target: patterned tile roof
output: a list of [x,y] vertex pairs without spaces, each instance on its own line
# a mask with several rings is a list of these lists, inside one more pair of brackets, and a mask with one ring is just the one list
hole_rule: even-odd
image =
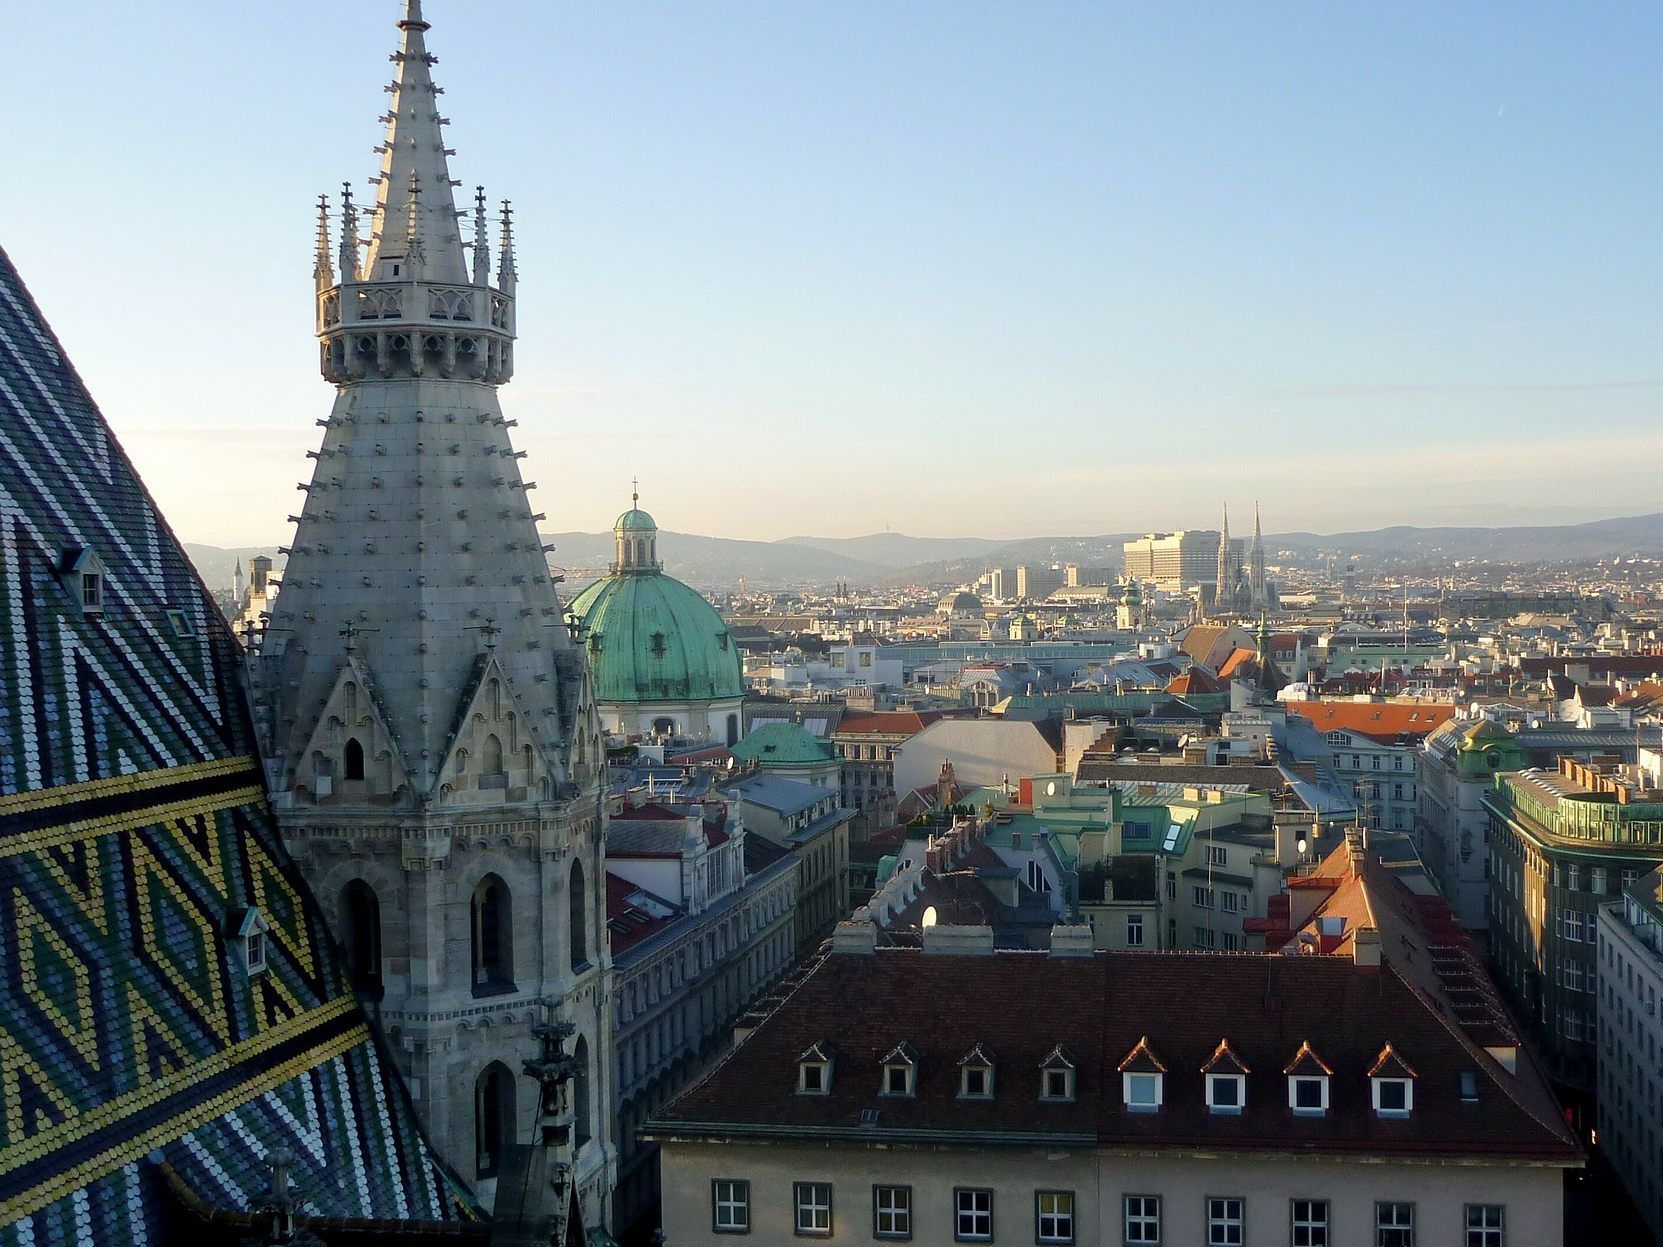
[[[383,1059],[336,959],[323,923],[280,844],[264,798],[234,640],[12,266],[0,250],[0,1061],[0,1243],[161,1243],[175,1205],[163,1167],[208,1207],[246,1211],[270,1181],[264,1158],[278,1147],[293,1152],[300,1213],[316,1216],[433,1221],[454,1216],[401,1085]],[[241,930],[262,928],[261,968],[247,967]]]

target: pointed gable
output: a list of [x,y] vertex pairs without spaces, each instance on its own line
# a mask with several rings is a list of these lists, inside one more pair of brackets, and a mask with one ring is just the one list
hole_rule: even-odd
[[1237,1054],[1227,1038],[1222,1038],[1209,1058],[1201,1067],[1202,1073],[1237,1074],[1245,1075],[1251,1071]]
[[1118,1065],[1117,1070],[1122,1073],[1147,1073],[1166,1074],[1167,1067],[1158,1056],[1151,1044],[1148,1036],[1144,1035]]
[[445,760],[439,771],[438,799],[444,803],[514,803],[550,798],[557,775],[550,769],[536,734],[531,731],[526,710],[493,650],[478,659],[474,675],[465,691],[453,724]]
[[1333,1071],[1322,1059],[1308,1041],[1304,1041],[1291,1060],[1284,1068],[1284,1073],[1290,1076],[1331,1076]]
[[1413,1079],[1418,1077],[1417,1073],[1395,1049],[1389,1041],[1382,1049],[1368,1072],[1370,1078],[1400,1078]]
[[304,751],[300,755],[290,789],[298,798],[324,804],[335,802],[396,801],[409,784],[404,767],[378,702],[374,682],[356,654],[349,652],[342,664]]

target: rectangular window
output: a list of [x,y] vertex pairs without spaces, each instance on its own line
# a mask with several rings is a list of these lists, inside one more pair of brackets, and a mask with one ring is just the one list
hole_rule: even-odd
[[718,1179],[712,1182],[712,1214],[713,1228],[716,1233],[748,1233],[750,1228],[749,1207],[749,1182],[744,1180]]
[[910,1186],[874,1186],[874,1237],[880,1239],[908,1239],[912,1238],[911,1217],[911,1200],[912,1192]]
[[1221,946],[1224,950],[1231,951],[1239,950],[1240,944],[1239,936],[1233,932],[1226,931],[1221,934]]
[[1230,891],[1225,891],[1220,894],[1222,912],[1235,913],[1240,910],[1241,895]]
[[1071,1244],[1075,1242],[1074,1193],[1066,1191],[1037,1191],[1036,1196],[1036,1242],[1042,1244]]
[[1290,1201],[1290,1247],[1330,1247],[1329,1226],[1329,1203],[1325,1200],[1307,1200],[1295,1199]]
[[1123,1096],[1127,1109],[1136,1112],[1153,1112],[1159,1109],[1162,1099],[1161,1075],[1156,1073],[1126,1072],[1123,1076]]
[[1128,947],[1141,947],[1144,943],[1144,925],[1143,914],[1132,914],[1127,916],[1126,923],[1126,943]]
[[1244,1242],[1244,1199],[1237,1197],[1209,1197],[1206,1202],[1207,1210],[1207,1247],[1241,1247]]
[[1327,1077],[1312,1075],[1291,1077],[1289,1081],[1290,1107],[1296,1115],[1309,1116],[1320,1116],[1326,1113],[1328,1096]]
[[1223,867],[1227,865],[1227,850],[1224,846],[1206,845],[1206,863],[1210,866]]
[[956,1241],[990,1241],[993,1236],[992,1206],[994,1193],[989,1189],[973,1188],[955,1188],[955,1231],[954,1236]]
[[1504,1206],[1493,1204],[1468,1204],[1465,1209],[1465,1222],[1466,1228],[1465,1247],[1505,1247]]
[[1160,1197],[1156,1195],[1126,1195],[1123,1202],[1124,1210],[1124,1241],[1127,1247],[1156,1247],[1160,1242]]
[[1406,1202],[1377,1202],[1375,1206],[1376,1212],[1376,1228],[1375,1247],[1414,1247],[1414,1204]]
[[1192,903],[1195,908],[1211,909],[1213,904],[1213,897],[1211,889],[1203,885],[1192,885]]
[[832,1232],[832,1186],[828,1183],[807,1183],[799,1182],[794,1184],[796,1217],[795,1222],[795,1233],[800,1236],[829,1236]]

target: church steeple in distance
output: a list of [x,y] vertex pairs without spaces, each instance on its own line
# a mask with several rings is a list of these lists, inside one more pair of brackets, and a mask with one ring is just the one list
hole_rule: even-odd
[[1227,504],[1223,505],[1221,517],[1221,528],[1217,559],[1214,601],[1215,614],[1222,616],[1228,610],[1234,591]]
[[1268,606],[1265,558],[1262,535],[1259,505],[1256,500],[1254,507],[1254,527],[1249,559],[1248,578],[1252,605],[1262,611]]
[[[252,662],[272,801],[291,849],[338,932],[354,942],[356,974],[403,1031],[398,1057],[434,1143],[455,1168],[489,1195],[502,1140],[523,1137],[532,1124],[530,1097],[510,1094],[522,1061],[538,1049],[529,1029],[535,1000],[553,999],[585,1062],[583,1139],[575,1168],[591,1218],[602,1221],[610,1178],[605,1000],[611,971],[606,948],[600,729],[584,655],[567,629],[530,496],[497,392],[513,376],[515,258],[506,202],[494,285],[486,249],[490,228],[483,188],[472,197],[471,264],[464,250],[421,0],[405,0],[372,210],[342,194],[335,265],[327,209],[320,211],[314,264],[320,367],[336,394],[313,465],[263,650]],[[490,1015],[491,1025],[463,1026],[459,1019]]]

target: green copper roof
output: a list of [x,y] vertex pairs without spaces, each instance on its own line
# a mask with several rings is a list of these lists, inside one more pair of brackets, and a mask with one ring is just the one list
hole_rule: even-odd
[[766,722],[757,727],[730,751],[743,762],[757,761],[764,766],[794,766],[819,764],[832,760],[832,748],[828,742],[816,736],[800,724],[784,722]]
[[638,508],[633,508],[619,516],[614,526],[614,532],[643,531],[657,531],[657,526],[650,514]]
[[[586,588],[568,606],[568,614],[581,620],[588,631],[586,642],[596,700],[602,704],[701,701],[743,697],[744,689],[739,653],[716,609],[695,590],[659,572],[617,573]],[[628,512],[619,523],[636,514],[651,522],[642,512]]]

